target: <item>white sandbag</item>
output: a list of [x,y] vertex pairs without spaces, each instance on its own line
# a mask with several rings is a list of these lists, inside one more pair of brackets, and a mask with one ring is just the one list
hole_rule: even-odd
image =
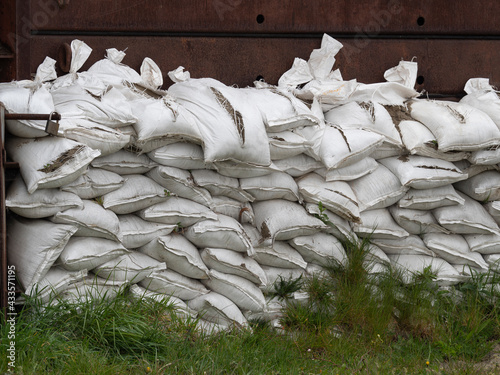
[[231,250],[219,248],[206,248],[201,251],[201,258],[208,268],[228,274],[236,275],[244,278],[258,285],[266,284],[267,280],[264,272],[256,260],[237,252]]
[[154,272],[139,282],[138,284],[147,290],[162,293],[168,296],[173,296],[179,298],[184,301],[186,301],[208,293],[210,291],[199,281],[182,275],[172,270],[167,269],[159,272]]
[[191,76],[189,71],[185,71],[185,69],[183,66],[179,66],[174,70],[170,71],[167,73],[168,77],[173,81],[171,82],[183,82],[188,80],[192,77]]
[[461,103],[469,105],[482,111],[488,115],[500,129],[500,100],[498,96],[498,92],[488,82],[485,84],[480,84],[475,87],[475,82],[477,82],[481,79],[474,79],[474,78],[467,81],[465,91],[468,93],[459,101]]
[[333,124],[339,125],[342,129],[353,128],[369,130],[378,134],[384,136],[384,141],[397,146],[402,147],[402,141],[399,133],[388,111],[380,104],[376,102],[361,102],[351,101],[346,104],[334,108],[325,113],[325,120]]
[[[328,81],[333,79],[331,71],[335,61],[335,56],[342,47],[343,45],[333,38],[326,34],[323,35],[320,49],[314,49],[311,53],[308,61],[299,58],[295,58],[292,68],[283,74],[279,80],[279,87],[287,88],[291,90],[297,87],[316,79],[321,81],[324,80]],[[332,92],[329,96],[339,96],[339,92]]]
[[255,200],[255,198],[241,189],[239,184],[239,180],[236,178],[224,176],[214,171],[206,169],[201,170],[192,170],[191,174],[194,180],[194,183],[198,186],[206,189],[214,196],[225,196],[243,202],[251,202]]
[[486,210],[488,212],[498,225],[500,225],[500,201],[492,201],[485,203],[483,206]]
[[438,143],[434,134],[422,123],[412,119],[401,121],[398,125],[405,149],[409,151],[411,155],[417,155],[440,159],[452,162],[461,160],[466,158],[469,156],[469,152],[459,151],[453,151],[445,152],[438,150]]
[[487,269],[477,267],[473,267],[469,265],[457,264],[452,264],[453,267],[462,275],[469,278],[473,277],[477,277],[483,274],[486,274],[490,271]]
[[59,303],[81,305],[95,302],[96,301],[112,301],[123,289],[123,282],[117,282],[99,277],[94,275],[88,275],[87,277],[80,281],[71,284],[70,287],[58,294],[55,300],[51,301],[53,306]]
[[465,194],[459,193],[459,194],[465,201],[463,205],[449,206],[437,208],[431,211],[440,225],[454,233],[461,234],[500,234],[500,230],[497,224],[482,205],[478,202],[467,196]]
[[468,244],[471,251],[479,253],[484,255],[500,253],[500,235],[496,234],[484,234],[482,235],[463,235]]
[[[33,81],[28,80],[18,81],[14,81],[0,84],[0,100],[7,112],[16,113],[44,113],[51,114],[54,110],[54,106],[52,98],[46,87],[45,82],[51,81],[57,77],[55,66],[56,61],[50,57],[46,57],[42,63],[38,67]],[[5,120],[6,129],[13,135],[25,138],[43,137],[48,135],[45,131],[46,121],[20,120]]]
[[356,89],[349,98],[348,101],[354,100],[360,102],[373,101],[381,104],[385,106],[388,105],[403,105],[410,99],[414,98],[420,95],[414,88],[398,82],[379,82],[381,83],[359,84]]
[[268,281],[266,285],[261,286],[261,290],[262,290],[266,293],[271,293],[276,292],[275,284],[281,280],[288,281],[296,280],[300,278],[305,278],[306,274],[306,270],[301,268],[289,269],[291,268],[281,268],[266,266],[261,266],[265,273]]
[[159,236],[169,235],[177,226],[173,225],[152,222],[150,221],[146,221],[134,214],[126,214],[124,215],[118,215],[120,230],[122,237],[122,244],[128,249],[135,249],[147,244],[148,243]]
[[175,234],[160,236],[154,239],[147,244],[139,248],[138,251],[167,264],[168,268],[190,278],[197,279],[204,279],[208,278],[208,268],[204,263],[197,248],[181,235]]
[[259,109],[252,103],[244,90],[226,86],[217,80],[205,78],[206,79],[193,79],[183,82],[176,83],[167,90],[176,97],[181,105],[194,114],[197,119],[198,126],[203,139],[204,158],[205,162],[210,163],[227,160],[250,163],[267,167],[271,162],[266,130]]
[[[59,294],[68,288],[73,284],[81,280],[87,276],[87,270],[77,271],[69,271],[57,266],[52,266],[42,279],[27,290],[26,290],[24,294],[36,299],[43,304],[51,301]],[[24,298],[22,296],[16,300],[19,302],[24,302]]]
[[365,261],[367,265],[374,266],[374,264],[386,264],[386,265],[390,263],[390,259],[386,253],[379,247],[371,243],[368,246],[368,250],[366,254]]
[[150,291],[143,287],[136,284],[132,284],[129,289],[132,296],[137,300],[150,299],[159,303],[163,303],[170,307],[173,307],[175,315],[182,318],[188,319],[192,319],[197,317],[197,312],[189,307],[186,302],[177,297],[159,292]]
[[124,178],[113,172],[98,168],[88,167],[87,171],[71,183],[61,186],[60,190],[74,193],[82,199],[91,199],[102,196],[123,186]]
[[299,201],[299,190],[296,182],[291,176],[283,172],[276,172],[265,176],[245,178],[240,178],[240,187],[256,199],[260,201],[272,199],[284,199],[292,201]]
[[473,107],[466,104],[447,101],[436,101],[419,99],[421,100],[413,100],[410,105],[411,116],[425,125],[433,133],[437,140],[438,145],[438,149],[445,152],[454,150],[463,151],[472,151],[500,144],[500,130],[489,116],[485,113]]
[[388,169],[380,163],[378,168],[370,174],[364,176],[356,180],[350,181],[348,182],[354,193],[359,204],[359,209],[361,212],[367,210],[388,207],[397,202],[403,197],[409,188],[402,185],[399,179]]
[[306,203],[305,207],[307,212],[317,217],[328,225],[322,231],[333,235],[342,241],[344,241],[348,239],[352,239],[355,235],[352,231],[351,225],[349,221],[343,218],[329,210],[323,207],[321,203],[321,210],[319,204]]
[[141,77],[142,81],[146,87],[156,90],[160,88],[163,84],[163,76],[161,71],[157,64],[149,57],[145,57],[141,65],[140,69]]
[[311,144],[310,148],[303,153],[317,161],[321,161],[320,152],[321,147],[324,137],[325,130],[327,126],[324,119],[324,115],[323,110],[320,103],[316,99],[312,99],[311,109],[315,114],[321,121],[318,125],[297,128],[292,131],[301,136],[305,139]]
[[65,210],[72,208],[83,208],[83,201],[75,194],[57,189],[41,189],[29,194],[22,178],[19,174],[11,184],[8,189],[5,199],[5,206],[11,211],[23,217],[30,218],[39,218],[48,217]]
[[[40,113],[49,114],[55,111],[52,97],[47,89],[42,85],[32,88],[24,86],[31,85],[32,81],[24,81],[16,82],[0,83],[0,100],[7,112],[14,113]],[[44,137],[48,135],[45,131],[46,121],[34,120],[8,120],[4,123],[9,133],[18,137],[27,138]]]
[[296,250],[285,241],[275,241],[272,246],[258,246],[254,247],[256,253],[254,257],[253,257],[260,265],[279,268],[292,268],[290,269],[299,268],[304,269],[307,267],[307,263],[299,252]]
[[[54,81],[52,87],[57,88],[70,86],[76,84],[87,87],[87,83],[93,83],[92,78],[103,86],[104,84],[99,80],[86,72],[82,73],[77,73],[79,69],[83,66],[92,52],[92,48],[82,41],[77,39],[73,39],[70,45],[71,51],[71,58],[69,70],[69,73],[61,76]],[[101,90],[106,89],[102,86]]]
[[408,232],[394,220],[390,212],[387,208],[376,209],[362,212],[360,215],[361,220],[360,223],[353,223],[352,230],[360,237],[367,237],[371,239],[400,239],[409,236]]
[[381,146],[375,149],[373,153],[370,154],[370,158],[371,157],[377,161],[381,159],[383,159],[391,157],[398,157],[405,154],[405,150],[400,147],[384,142]]
[[83,200],[83,207],[79,208],[72,208],[56,214],[51,218],[52,222],[60,224],[67,224],[76,226],[78,229],[74,236],[85,237],[96,237],[103,238],[121,243],[122,238],[118,218],[113,211],[107,210],[95,201],[87,200]]
[[53,137],[49,137],[33,139],[12,138],[6,143],[6,149],[12,160],[18,162],[20,167],[20,171],[29,193],[33,193],[36,189],[56,188],[72,182],[84,173],[90,163],[99,155],[99,151],[90,148],[84,145],[68,139]]
[[280,323],[281,319],[284,315],[283,310],[286,305],[284,301],[275,298],[271,299],[266,299],[267,304],[265,309],[261,311],[244,311],[243,313],[245,317],[248,321],[262,321],[267,322],[274,328],[279,329],[282,327]]
[[177,168],[164,166],[158,166],[151,170],[146,175],[165,188],[172,195],[191,200],[197,203],[210,207],[212,203],[212,198],[209,191],[196,185],[189,171]]
[[271,200],[260,202],[254,202],[252,206],[254,210],[256,226],[260,231],[262,242],[267,241],[271,243],[277,240],[288,240],[301,235],[309,235],[326,228],[326,225],[320,220],[309,214],[302,206],[297,203],[284,200]]
[[293,129],[299,127],[310,126],[318,124],[319,120],[311,111],[306,104],[291,94],[287,91],[270,85],[262,88],[246,88],[242,89],[249,99],[257,108],[260,112],[264,122],[267,132],[271,133],[280,132]]
[[485,254],[484,259],[491,269],[495,270],[496,271],[500,271],[500,254],[489,254],[491,255],[486,255]]
[[151,179],[145,176],[137,174],[127,175],[124,185],[118,189],[103,195],[102,200],[103,207],[112,211],[118,214],[127,214],[135,212],[168,199],[168,195],[164,188]]
[[455,189],[465,194],[474,200],[482,202],[500,200],[500,172],[492,170],[490,171],[486,171],[460,182],[454,184]]
[[261,245],[261,235],[259,229],[254,226],[256,225],[252,225],[248,223],[243,223],[242,226],[250,241],[254,247],[257,246]]
[[213,196],[212,199],[211,209],[217,214],[220,214],[231,217],[236,220],[242,224],[247,223],[254,225],[255,220],[255,216],[253,212],[253,208],[249,202],[242,202],[223,196]]
[[469,178],[474,177],[476,175],[489,170],[498,170],[498,165],[484,165],[472,164],[467,160],[460,160],[454,162],[455,166],[462,171],[462,172],[467,174]]
[[455,234],[427,233],[422,236],[422,238],[427,247],[433,251],[436,255],[452,264],[463,264],[481,268],[488,269],[488,265],[484,260],[481,254],[471,251],[467,242],[463,236]]
[[377,169],[379,165],[375,159],[371,157],[365,157],[359,161],[350,165],[345,167],[328,170],[325,168],[321,168],[314,171],[323,177],[327,182],[334,181],[351,181],[362,177],[370,173]]
[[424,270],[430,267],[431,272],[437,276],[435,280],[439,285],[444,286],[454,285],[469,278],[462,275],[449,263],[443,259],[420,255],[397,255],[395,256],[390,256],[391,261],[393,266],[400,270],[405,271],[404,274],[406,281],[410,282],[414,276],[418,275],[424,272]]
[[141,152],[134,145],[137,135],[132,125],[126,125],[128,126],[121,127],[118,129],[122,134],[127,135],[130,137],[130,142],[123,149],[131,152],[138,153]]
[[205,169],[206,167],[204,160],[203,150],[199,145],[191,143],[184,143],[179,142],[163,146],[148,153],[149,158],[161,165],[179,168],[189,170]]
[[130,252],[121,243],[103,238],[89,237],[73,237],[68,242],[64,249],[57,260],[55,265],[60,265],[65,269],[70,271],[91,270],[105,263]]
[[244,178],[264,176],[275,172],[279,172],[281,170],[273,163],[267,166],[263,166],[249,163],[245,162],[237,162],[229,160],[224,161],[216,162],[211,165],[219,174],[230,177],[239,178]]
[[326,169],[330,171],[339,168],[346,167],[358,162],[372,154],[375,150],[381,146],[384,140],[383,136],[374,132],[366,130],[354,128],[343,128],[340,126],[326,126],[320,148],[319,152],[319,156]]
[[130,252],[130,253],[119,256],[95,268],[94,273],[99,276],[108,279],[121,281],[129,283],[137,283],[152,274],[152,273],[166,269],[166,265],[164,262],[160,262],[144,254],[137,252]]
[[125,51],[120,51],[114,48],[108,48],[106,52],[105,58],[94,63],[87,71],[98,78],[107,85],[119,86],[124,84],[125,82],[134,83],[139,83],[142,81],[140,74],[128,66],[122,63],[123,58],[125,57]]
[[360,222],[360,213],[358,201],[353,191],[347,182],[339,181],[326,182],[322,177],[315,173],[310,173],[297,180],[299,191],[305,202],[319,204],[320,201],[325,208],[350,221],[355,222]]
[[317,264],[312,263],[308,263],[306,269],[306,275],[321,278],[327,278],[328,276],[328,269],[323,266],[321,266]]
[[500,163],[500,147],[497,145],[484,149],[472,152],[468,155],[467,160],[471,163],[477,165],[494,165]]
[[28,290],[43,278],[59,256],[70,238],[77,230],[75,226],[60,224],[55,224],[42,219],[18,219],[10,218],[7,225],[8,233],[7,240],[8,260],[9,264],[15,266],[16,276],[21,286],[24,290]]
[[137,134],[135,145],[145,153],[168,144],[179,142],[190,142],[198,144],[202,143],[202,137],[193,115],[177,102],[169,94],[156,99],[150,98],[140,98],[131,102],[133,114],[137,117],[137,121],[133,125]]
[[236,304],[226,297],[221,294],[212,291],[208,293],[195,298],[188,301],[187,305],[193,310],[198,312],[199,316],[205,320],[228,327],[229,326],[244,327],[248,327],[248,322]]
[[297,250],[303,257],[306,262],[313,263],[324,266],[330,265],[334,262],[343,263],[347,261],[347,255],[342,245],[339,240],[330,234],[320,232],[312,235],[295,237],[289,241],[289,244]]
[[146,155],[138,155],[124,150],[120,150],[115,153],[97,158],[92,162],[92,166],[96,168],[101,168],[121,175],[138,174],[144,174],[153,168],[158,165]]
[[59,88],[52,87],[51,92],[52,98],[54,102],[55,110],[61,114],[63,118],[82,119],[87,119],[102,125],[115,128],[132,124],[138,120],[132,113],[130,104],[123,95],[116,88],[112,88],[108,91],[98,98],[92,95],[83,87],[78,84]]
[[278,170],[286,173],[294,177],[298,177],[303,176],[316,170],[324,167],[323,163],[314,159],[306,154],[300,154],[295,156],[284,159],[273,161],[274,164]]
[[217,220],[217,215],[211,210],[205,206],[187,199],[170,196],[163,202],[151,205],[139,211],[138,214],[143,220],[172,225],[178,225],[179,229],[185,228],[203,220]]
[[444,186],[467,179],[468,176],[458,169],[453,163],[438,159],[421,156],[411,155],[407,156],[386,158],[377,161],[382,164],[398,177],[402,185],[416,189],[429,189]]
[[222,273],[215,270],[210,270],[209,279],[201,281],[202,283],[210,289],[228,298],[238,306],[241,310],[260,311],[265,308],[265,298],[261,290],[252,282],[242,277],[234,275]]
[[465,201],[462,197],[460,197],[451,184],[440,187],[431,189],[410,189],[397,203],[399,207],[403,208],[419,210],[431,210],[439,207],[459,205],[463,205]]
[[397,82],[409,88],[414,88],[417,77],[418,66],[416,62],[412,61],[407,61],[401,60],[396,67],[392,67],[384,72],[384,78],[389,82]]
[[130,143],[131,139],[130,135],[125,134],[118,130],[113,129],[104,125],[101,125],[95,122],[84,119],[63,118],[59,123],[58,135],[79,142],[99,151],[101,156],[109,155],[122,149]]
[[200,221],[188,228],[184,233],[185,237],[199,248],[223,248],[245,253],[250,256],[253,256],[255,252],[252,244],[241,224],[236,220],[227,216],[218,214],[216,220],[208,220]]
[[270,151],[270,156],[273,161],[292,157],[310,151],[313,143],[301,135],[289,130],[275,133],[269,133],[268,136]]
[[436,256],[425,244],[419,236],[415,235],[411,235],[405,238],[397,239],[374,239],[370,242],[377,246],[381,249],[388,255],[417,255]]
[[226,326],[208,321],[204,319],[199,319],[196,323],[196,328],[197,332],[201,334],[205,337],[218,334],[219,333],[230,330],[232,328],[227,326]]
[[398,225],[405,229],[409,234],[420,235],[426,233],[450,233],[448,230],[438,224],[431,211],[417,210],[398,207],[397,205],[393,205],[388,208],[390,213]]

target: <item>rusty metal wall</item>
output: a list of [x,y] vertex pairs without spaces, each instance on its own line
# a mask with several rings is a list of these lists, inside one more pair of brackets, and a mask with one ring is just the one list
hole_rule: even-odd
[[17,0],[17,29],[16,79],[29,78],[46,55],[56,58],[59,46],[76,38],[83,40],[95,50],[83,70],[99,59],[103,58],[106,48],[128,48],[125,63],[137,69],[144,57],[149,56],[156,61],[165,74],[180,65],[186,67],[194,77],[210,76],[232,85],[247,86],[259,75],[271,83],[276,83],[281,74],[291,67],[294,57],[308,58],[312,49],[319,47],[323,32],[329,33],[345,45],[338,56],[335,68],[339,68],[346,79],[354,78],[367,83],[380,81],[385,70],[397,64],[399,60],[416,57],[419,67],[419,89],[435,94],[460,95],[467,79],[473,77],[489,77],[493,84],[500,85],[500,73],[496,63],[500,60],[500,6],[496,0],[465,1],[433,0],[412,1],[400,0],[318,0],[314,1],[292,0],[279,1],[207,0],[151,0],[39,0],[23,1]]

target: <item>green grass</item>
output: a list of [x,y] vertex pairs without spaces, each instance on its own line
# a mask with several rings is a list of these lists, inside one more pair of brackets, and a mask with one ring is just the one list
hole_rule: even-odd
[[[43,309],[33,298],[19,311],[16,321],[16,374],[321,374],[488,374],[473,366],[485,358],[500,338],[500,320],[499,291],[491,286],[500,285],[500,276],[492,272],[473,276],[469,282],[445,289],[438,287],[429,269],[409,280],[389,267],[377,274],[371,273],[367,258],[369,240],[349,241],[344,244],[348,257],[346,263],[331,262],[323,275],[295,280],[278,280],[272,297],[287,301],[280,324],[283,328],[275,329],[263,321],[251,322],[251,328],[206,335],[196,330],[196,320],[185,320],[178,317],[167,299],[159,302],[148,299],[137,300],[132,298],[125,287],[115,299],[102,298],[73,304],[66,301]],[[292,293],[305,290],[309,296],[307,302],[293,302]],[[2,347],[7,349],[9,324],[2,324]],[[0,372],[7,371],[7,357],[0,356]]]

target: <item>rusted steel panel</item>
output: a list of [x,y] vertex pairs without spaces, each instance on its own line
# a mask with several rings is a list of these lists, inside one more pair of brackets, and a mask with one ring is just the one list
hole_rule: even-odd
[[15,62],[14,58],[15,44],[16,18],[16,11],[15,13],[16,4],[16,0],[5,0],[0,2],[0,81],[11,81],[15,75]]
[[268,0],[254,0],[250,1],[236,0],[157,0],[153,1],[133,0],[70,0],[64,8],[58,8],[56,0],[31,0],[32,9],[30,18],[33,30],[43,31],[45,30],[115,32],[179,32],[184,33],[203,32],[256,33],[314,33],[389,34],[444,34],[471,35],[499,35],[500,11],[497,0],[472,1],[468,0],[425,0],[417,1],[395,0],[317,0],[313,1],[297,0],[272,1]]
[[[296,56],[307,60],[312,50],[320,46],[321,38],[248,38],[222,37],[218,38],[192,37],[85,37],[81,38],[95,50],[81,70],[86,70],[95,61],[103,58],[106,48],[114,47],[122,50],[128,48],[124,63],[138,70],[145,56],[152,58],[162,70],[165,78],[166,85],[172,84],[165,73],[181,65],[191,72],[192,78],[209,77],[217,79],[229,85],[235,84],[241,86],[252,85],[257,76],[262,76],[269,83],[276,84],[280,76],[291,67]],[[398,64],[401,59],[410,60],[414,57],[419,64],[419,75],[423,83],[417,86],[419,90],[442,94],[462,94],[465,82],[472,77],[488,77],[493,85],[500,85],[500,71],[497,66],[500,59],[500,40],[455,40],[413,39],[409,40],[393,39],[340,39],[344,46],[337,56],[337,60],[334,68],[339,68],[345,80],[356,78],[359,82],[370,83],[384,81],[383,74],[385,70]],[[32,38],[30,71],[23,72],[25,76],[34,71],[47,55],[57,59],[60,43],[70,43],[73,37],[39,36]]]

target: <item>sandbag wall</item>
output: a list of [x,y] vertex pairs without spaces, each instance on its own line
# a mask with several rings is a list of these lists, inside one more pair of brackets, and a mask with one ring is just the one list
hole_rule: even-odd
[[[6,205],[11,213],[8,225],[8,255],[23,291],[48,301],[55,296],[72,300],[105,293],[111,297],[125,283],[138,295],[169,296],[184,313],[194,316],[202,311],[204,323],[220,326],[245,325],[250,317],[276,318],[280,306],[264,297],[278,277],[295,278],[319,272],[332,257],[342,262],[347,258],[341,241],[370,235],[372,260],[417,272],[430,265],[442,285],[451,285],[467,279],[474,272],[485,272],[497,265],[500,253],[500,149],[500,99],[484,80],[470,80],[467,96],[459,103],[418,99],[413,87],[388,77],[388,81],[374,86],[342,81],[340,74],[330,71],[334,63],[331,39],[326,41],[322,54],[314,50],[306,66],[298,60],[277,87],[261,82],[250,88],[232,88],[210,78],[193,79],[181,68],[168,74],[175,83],[166,91],[158,89],[163,84],[161,71],[151,59],[145,58],[139,73],[121,63],[125,53],[110,48],[108,55],[85,72],[77,72],[92,50],[82,42],[74,41],[71,73],[56,78],[51,58],[39,67],[35,80],[0,84],[0,100],[10,112],[50,113],[55,110],[62,114],[58,136],[46,136],[45,123],[20,121],[6,123],[10,136],[5,146],[9,157],[20,164],[20,174],[7,191]],[[299,67],[307,66],[306,78]]]

